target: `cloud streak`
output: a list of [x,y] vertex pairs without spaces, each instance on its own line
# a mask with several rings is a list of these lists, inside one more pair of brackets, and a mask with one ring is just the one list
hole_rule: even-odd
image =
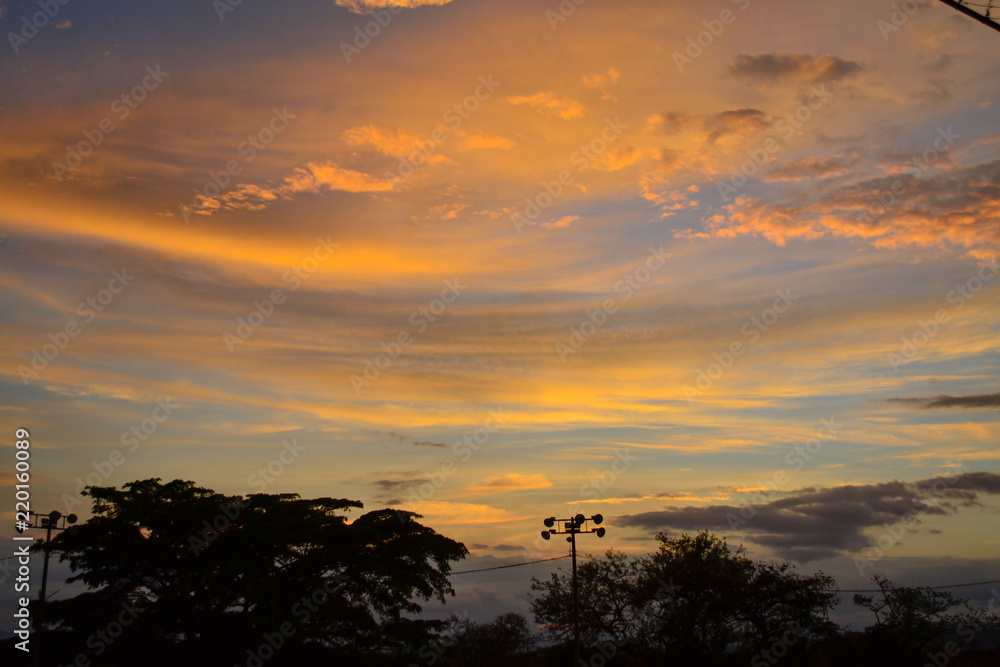
[[772,548],[784,557],[805,561],[854,553],[870,544],[866,530],[898,522],[910,514],[922,516],[955,514],[959,508],[980,506],[979,494],[1000,495],[1000,474],[977,472],[948,477],[930,478],[908,483],[898,481],[868,485],[847,485],[824,489],[806,488],[791,493],[785,497],[767,500],[747,506],[723,505],[677,507],[618,517],[619,524],[654,530],[696,531],[705,529],[726,532],[738,530],[754,542]]
[[858,74],[862,68],[859,63],[831,56],[822,56],[817,58],[805,53],[789,54],[779,54],[774,53],[754,56],[743,54],[737,56],[729,67],[729,73],[735,76],[754,77],[775,80],[787,80],[803,83],[833,83]]
[[959,408],[968,409],[983,408],[987,409],[1000,408],[1000,391],[999,393],[961,396],[940,395],[932,398],[904,398],[888,399],[888,401],[911,404],[923,409],[944,409]]

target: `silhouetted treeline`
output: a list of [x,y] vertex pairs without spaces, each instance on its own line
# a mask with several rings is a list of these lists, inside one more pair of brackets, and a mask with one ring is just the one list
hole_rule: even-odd
[[[89,590],[75,597],[45,604],[43,632],[32,636],[32,651],[42,650],[40,665],[262,667],[329,665],[370,665],[374,667],[540,666],[573,664],[571,575],[562,570],[531,582],[533,623],[517,613],[504,613],[488,623],[454,615],[444,622],[418,619],[422,601],[452,596],[450,563],[467,555],[465,546],[417,523],[418,514],[388,510],[368,512],[348,523],[345,512],[362,507],[358,501],[327,498],[305,500],[294,494],[223,495],[181,480],[148,479],[114,487],[90,487],[84,492],[93,499],[93,519],[58,534],[49,545],[52,555],[66,561]],[[837,600],[834,580],[821,572],[802,576],[791,565],[754,561],[708,532],[671,538],[660,534],[658,552],[637,558],[609,550],[602,558],[586,559],[578,566],[582,666],[595,667],[622,665],[878,666],[963,666],[1000,664],[1000,651],[974,651],[984,640],[1000,632],[1000,610],[971,606],[945,592],[897,586],[880,575],[872,578],[878,594],[856,595],[853,602],[872,611],[872,624],[863,632],[846,632],[828,619]]]

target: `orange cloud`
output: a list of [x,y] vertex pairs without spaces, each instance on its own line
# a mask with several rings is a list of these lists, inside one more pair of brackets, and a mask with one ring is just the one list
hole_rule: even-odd
[[449,524],[475,524],[509,522],[519,520],[523,518],[506,510],[483,505],[459,502],[425,501],[409,506],[403,506],[404,510],[416,512],[426,518],[428,523]]
[[262,210],[278,199],[290,199],[292,195],[304,192],[318,193],[326,190],[359,193],[387,192],[393,190],[393,183],[361,172],[340,167],[334,162],[328,160],[321,162],[311,162],[302,167],[295,168],[291,174],[285,178],[283,184],[273,188],[249,184],[241,184],[231,191],[214,197],[203,196],[198,201],[198,207],[190,210],[198,215],[209,216],[220,210],[246,210],[257,211]]
[[489,477],[484,485],[470,487],[469,491],[480,493],[496,493],[550,487],[551,483],[543,473],[526,475],[517,473],[507,473],[507,474]]
[[586,108],[578,101],[558,95],[552,91],[543,91],[530,96],[519,96],[509,97],[505,100],[514,105],[527,105],[537,110],[558,115],[564,119],[570,119],[583,116]]
[[619,149],[611,150],[600,155],[591,165],[591,167],[602,171],[617,171],[637,162],[642,156],[642,152],[631,146],[626,146]]
[[368,13],[377,9],[391,7],[407,8],[411,9],[423,6],[441,6],[449,3],[453,0],[334,0],[335,4],[347,8],[356,13]]
[[514,142],[507,138],[485,132],[471,133],[465,139],[465,147],[468,149],[484,149],[493,148],[508,149],[514,147]]
[[385,155],[398,158],[404,158],[416,151],[421,152],[421,158],[431,164],[447,162],[449,158],[432,152],[436,144],[425,137],[394,128],[381,127],[372,124],[355,127],[344,132],[343,136],[346,142],[353,146],[368,146]]
[[608,70],[607,74],[603,74],[587,75],[583,76],[583,83],[588,89],[599,90],[602,92],[602,100],[609,101],[618,101],[615,97],[608,92],[608,89],[617,84],[620,79],[620,74],[618,70],[612,67]]
[[541,223],[540,226],[548,228],[556,228],[569,227],[574,222],[579,219],[579,216],[573,215],[565,216],[553,222],[549,222]]
[[808,198],[789,194],[781,201],[740,196],[721,213],[704,220],[707,232],[680,231],[676,235],[689,238],[708,237],[732,238],[743,235],[761,236],[780,246],[792,239],[816,239],[824,236],[864,238],[878,248],[957,246],[980,260],[992,258],[1000,241],[1000,203],[996,198],[996,183],[1000,173],[1000,160],[961,169],[952,169],[920,178],[890,176],[840,184],[832,177],[824,182],[833,182],[829,188],[818,188],[811,181]]

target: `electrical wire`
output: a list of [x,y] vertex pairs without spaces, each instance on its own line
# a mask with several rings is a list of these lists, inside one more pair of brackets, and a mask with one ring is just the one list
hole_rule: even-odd
[[472,570],[453,572],[449,573],[449,575],[467,574],[473,573],[510,568],[524,566],[532,564],[545,562],[572,557],[568,554],[566,555],[545,559],[492,567]]
[[[935,590],[969,587],[996,583],[1000,583],[1000,580],[990,580],[986,581],[948,585],[932,586],[921,586],[915,588],[921,588]],[[881,593],[883,589],[825,589],[821,592],[844,593]]]

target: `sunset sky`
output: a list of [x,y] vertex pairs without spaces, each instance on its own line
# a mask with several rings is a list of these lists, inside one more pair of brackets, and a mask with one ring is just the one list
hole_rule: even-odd
[[[396,507],[420,512],[424,523],[470,547],[461,570],[562,556],[565,542],[538,540],[544,516],[604,513],[609,535],[580,537],[583,551],[651,552],[656,532],[712,530],[760,559],[793,559],[806,573],[822,568],[845,586],[864,586],[857,558],[905,584],[942,584],[1000,578],[1000,386],[998,245],[1000,241],[1000,34],[935,1],[901,16],[888,1],[815,2],[718,0],[712,2],[468,0],[215,1],[68,3],[32,31],[37,2],[0,0],[0,195],[3,487],[12,489],[14,431],[31,431],[32,510],[89,513],[82,484],[115,485],[149,477],[184,478],[225,493],[285,492],[358,499],[369,509]],[[488,618],[504,610],[526,611],[527,583],[559,562],[453,578],[460,594],[445,610]],[[2,516],[13,521],[12,490]]]

